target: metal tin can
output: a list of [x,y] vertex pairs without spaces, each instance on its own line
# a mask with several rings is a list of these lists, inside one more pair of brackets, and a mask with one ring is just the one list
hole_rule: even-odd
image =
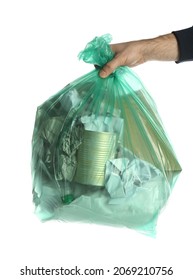
[[74,182],[75,181],[82,184],[98,186],[104,186],[105,167],[107,160],[114,158],[116,153],[116,146],[117,138],[115,133],[109,132],[101,132],[85,130],[83,137],[83,141],[79,148],[77,158],[78,161],[76,173],[74,178]]

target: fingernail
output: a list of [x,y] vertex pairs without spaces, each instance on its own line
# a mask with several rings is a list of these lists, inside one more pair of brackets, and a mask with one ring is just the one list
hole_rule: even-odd
[[99,76],[102,78],[105,78],[106,76],[106,74],[103,70],[99,72]]

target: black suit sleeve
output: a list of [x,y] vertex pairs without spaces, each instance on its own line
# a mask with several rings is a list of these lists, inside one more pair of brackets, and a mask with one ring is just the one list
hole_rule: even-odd
[[176,62],[178,63],[186,61],[193,61],[193,25],[192,27],[185,29],[177,31],[174,31],[172,32],[175,36],[177,40],[179,49],[179,60]]

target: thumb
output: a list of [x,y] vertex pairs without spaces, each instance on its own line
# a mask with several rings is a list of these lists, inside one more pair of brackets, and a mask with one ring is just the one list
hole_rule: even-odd
[[120,67],[119,59],[115,58],[113,59],[104,66],[99,73],[99,75],[101,78],[105,78],[109,76],[119,65]]

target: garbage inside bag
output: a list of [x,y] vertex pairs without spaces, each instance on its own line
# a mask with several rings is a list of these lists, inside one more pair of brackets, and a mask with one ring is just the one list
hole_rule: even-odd
[[33,197],[36,213],[41,220],[47,220],[52,219],[68,221],[78,221],[102,224],[114,226],[123,226],[141,231],[151,236],[155,236],[157,219],[168,200],[181,168],[167,136],[153,100],[140,80],[133,71],[127,67],[119,67],[108,77],[104,79],[99,77],[99,69],[114,56],[109,45],[112,36],[106,35],[94,38],[79,55],[80,59],[98,66],[97,68],[67,85],[37,108],[34,130],[32,140],[32,163]]

